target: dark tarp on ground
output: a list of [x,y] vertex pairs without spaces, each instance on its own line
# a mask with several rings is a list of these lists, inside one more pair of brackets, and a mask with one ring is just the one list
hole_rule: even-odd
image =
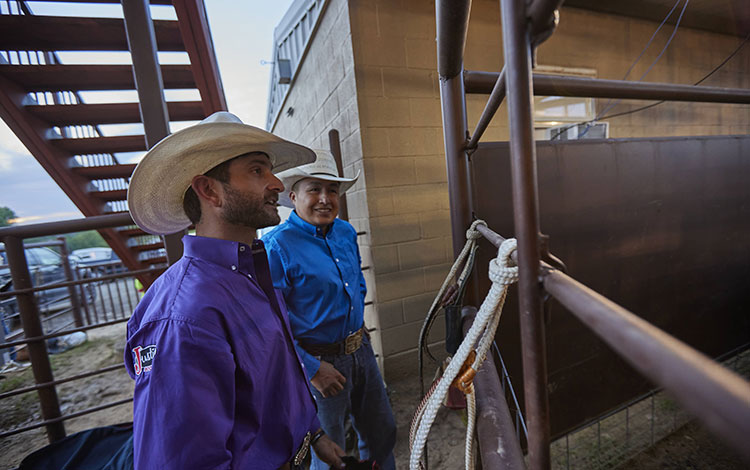
[[133,430],[132,423],[115,425],[91,429],[74,434],[40,449],[29,455],[21,462],[19,470],[133,470]]

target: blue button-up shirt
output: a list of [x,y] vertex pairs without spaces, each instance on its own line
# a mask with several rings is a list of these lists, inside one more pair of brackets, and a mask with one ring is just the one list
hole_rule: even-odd
[[[341,341],[363,326],[364,306],[366,287],[361,268],[361,260],[356,239],[356,230],[347,222],[336,218],[324,235],[322,229],[303,220],[293,211],[287,221],[262,237],[268,252],[274,286],[282,291],[288,308],[292,330],[297,341],[312,344],[328,344]],[[305,365],[308,376],[312,378],[319,368],[321,362],[298,346],[297,350]]]
[[315,405],[299,358],[294,348],[283,299],[272,287],[263,243],[257,240],[251,247],[241,243],[187,235],[183,238],[184,256],[155,281],[137,307],[128,323],[125,364],[135,382],[134,405],[134,456],[136,469],[275,469],[289,461],[302,442],[305,433],[319,428]]

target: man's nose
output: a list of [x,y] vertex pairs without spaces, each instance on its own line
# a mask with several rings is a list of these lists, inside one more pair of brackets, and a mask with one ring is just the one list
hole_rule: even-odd
[[280,193],[284,190],[284,186],[280,179],[273,174],[271,172],[270,176],[270,180],[268,186],[269,190],[275,191]]

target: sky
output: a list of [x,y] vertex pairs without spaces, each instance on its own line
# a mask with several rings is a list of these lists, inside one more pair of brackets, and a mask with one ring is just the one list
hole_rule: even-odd
[[[240,117],[245,123],[265,128],[270,65],[262,65],[261,60],[271,61],[273,29],[280,22],[293,0],[204,0],[229,110]],[[18,224],[49,222],[83,217],[80,212],[0,118],[0,206],[10,207],[19,218]],[[92,58],[99,63],[114,64],[129,63],[128,54],[94,53],[59,53],[63,63],[89,62]],[[55,4],[39,2],[28,2],[34,14],[80,16],[69,4]],[[115,96],[124,101],[137,101],[137,94],[133,91],[113,94],[97,92],[84,93],[83,98],[86,103],[108,102]],[[120,4],[108,5],[86,5],[86,16],[121,17]],[[105,135],[142,133],[142,126],[102,126]],[[166,100],[199,99],[197,92],[167,91]],[[152,14],[153,19],[175,19],[172,8],[153,6]],[[160,63],[185,63],[184,54],[159,53]],[[136,163],[142,153],[117,155],[122,163]],[[185,126],[171,126],[172,133]]]

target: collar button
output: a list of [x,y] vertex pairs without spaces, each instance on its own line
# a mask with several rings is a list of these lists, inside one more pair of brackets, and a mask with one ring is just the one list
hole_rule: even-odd
[[236,265],[232,265],[231,268],[232,271],[236,271],[237,270],[237,266]]

